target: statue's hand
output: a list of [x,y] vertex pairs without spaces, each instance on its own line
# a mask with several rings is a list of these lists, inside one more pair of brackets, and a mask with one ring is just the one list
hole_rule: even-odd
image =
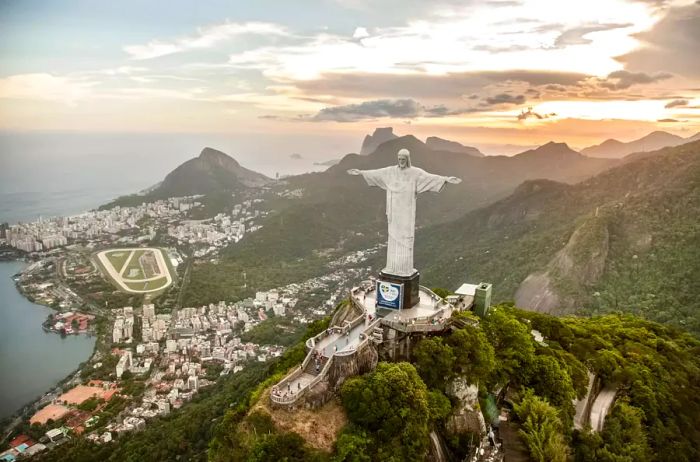
[[463,181],[459,178],[455,177],[448,177],[446,181],[452,184],[458,184],[462,182]]
[[360,173],[361,173],[359,169],[351,169],[347,170],[347,173],[351,175],[360,175]]

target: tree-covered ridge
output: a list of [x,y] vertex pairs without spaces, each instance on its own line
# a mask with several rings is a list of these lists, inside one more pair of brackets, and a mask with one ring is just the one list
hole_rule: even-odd
[[[600,377],[604,384],[618,388],[618,398],[601,434],[591,435],[585,432],[572,435],[572,452],[578,461],[648,460],[669,461],[692,461],[700,458],[700,430],[697,426],[700,416],[700,342],[688,333],[629,315],[612,315],[590,318],[560,318],[512,309],[502,309],[506,316],[515,317],[522,323],[543,332],[548,346],[537,345],[536,350],[542,354],[558,357],[563,369],[576,386],[575,370],[582,364]],[[535,392],[555,405],[559,391],[548,387],[539,393],[535,386]],[[558,389],[567,388],[564,381],[559,380]],[[567,407],[565,402],[560,411]],[[567,421],[565,412],[562,420]]]
[[[429,432],[435,431],[453,454],[463,458],[475,440],[450,433],[448,422],[459,403],[449,396],[448,383],[459,378],[479,385],[482,410],[488,423],[494,416],[487,403],[493,391],[508,391],[515,403],[514,418],[520,423],[520,434],[534,460],[614,461],[695,461],[700,457],[700,392],[700,341],[686,332],[629,315],[612,315],[590,318],[558,318],[501,305],[494,308],[486,319],[477,320],[468,313],[459,313],[461,327],[446,335],[425,338],[415,346],[410,363],[380,363],[374,372],[345,381],[339,397],[350,422],[339,434],[332,454],[312,449],[302,437],[276,428],[267,415],[253,405],[266,398],[264,391],[304,358],[303,340],[272,365],[252,364],[240,373],[222,379],[213,389],[203,390],[194,402],[164,418],[154,420],[141,432],[122,435],[113,443],[97,445],[78,438],[44,455],[37,460],[70,461],[253,461],[272,460],[305,461],[424,460],[429,449]],[[603,385],[618,388],[618,397],[601,433],[572,430],[573,399],[585,395],[588,369],[602,379]],[[311,326],[304,338],[325,328],[328,321]],[[534,328],[542,333],[545,342],[537,343],[531,332]]]
[[[478,324],[467,314],[465,326],[445,336],[425,338],[415,347],[412,363],[380,363],[375,372],[345,381],[340,396],[351,423],[338,436],[336,450],[329,458],[340,461],[383,460],[423,460],[428,452],[430,431],[435,430],[443,434],[450,450],[463,457],[470,446],[445,432],[447,418],[457,404],[446,397],[446,389],[451,380],[461,377],[479,385],[484,399],[489,391],[511,389],[517,394],[515,414],[521,425],[521,434],[534,460],[566,460],[567,455],[582,461],[696,460],[700,434],[694,424],[700,417],[700,397],[697,392],[700,381],[700,343],[689,334],[631,316],[610,315],[597,318],[559,318],[500,306]],[[572,400],[585,396],[588,370],[600,377],[603,385],[618,388],[618,398],[601,434],[572,431],[574,411]],[[234,456],[237,446],[218,445],[211,454],[217,460],[256,460],[251,455],[261,443],[270,451],[271,438],[250,441]],[[248,417],[243,427],[238,424],[229,427],[229,435],[241,435],[240,430],[251,423]],[[537,343],[530,332],[534,328],[543,333],[546,342]],[[303,457],[328,457],[306,449]],[[279,443],[287,445],[293,440],[286,437]],[[292,457],[287,460],[304,460]]]

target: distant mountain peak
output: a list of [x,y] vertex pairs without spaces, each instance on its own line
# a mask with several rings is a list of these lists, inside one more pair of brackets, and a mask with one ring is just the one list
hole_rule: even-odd
[[197,194],[207,194],[225,191],[231,191],[248,188],[263,186],[273,181],[266,176],[243,167],[232,157],[223,152],[213,148],[205,147],[198,157],[188,160],[169,173],[161,184],[154,192],[160,197],[168,197]]
[[233,166],[239,166],[240,164],[232,157],[228,155],[221,151],[209,147],[205,147],[201,152],[198,158],[204,161],[221,165],[226,164]]
[[461,153],[476,157],[484,157],[484,154],[480,152],[477,148],[463,145],[458,142],[437,137],[431,136],[426,139],[426,145],[431,149],[437,151],[444,151]]
[[582,150],[581,153],[589,157],[612,158],[621,158],[636,152],[645,152],[654,151],[666,147],[676,146],[691,141],[664,131],[656,130],[638,139],[628,142],[623,142],[613,139],[609,139],[600,144],[588,147]]
[[375,129],[372,135],[365,135],[360,152],[361,155],[368,155],[375,151],[382,143],[399,137],[393,133],[393,127],[381,127]]
[[526,151],[517,155],[518,156],[546,155],[574,155],[578,156],[580,154],[578,152],[570,148],[567,143],[562,142],[558,142],[550,141],[534,149]]

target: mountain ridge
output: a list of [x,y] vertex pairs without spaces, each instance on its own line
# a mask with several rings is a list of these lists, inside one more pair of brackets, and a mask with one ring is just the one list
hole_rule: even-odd
[[461,153],[477,157],[484,157],[485,155],[476,148],[471,146],[466,146],[458,142],[441,138],[435,136],[431,136],[427,138],[425,143],[428,148],[438,151],[447,151]]
[[449,286],[461,284],[465,273],[473,280],[486,280],[494,283],[496,300],[512,300],[519,288],[523,291],[515,299],[523,306],[541,305],[543,311],[561,314],[576,312],[595,313],[618,310],[640,314],[661,322],[671,322],[700,334],[700,285],[700,227],[700,141],[660,150],[631,162],[622,164],[573,185],[539,180],[522,183],[510,196],[486,207],[473,211],[454,221],[418,230],[416,240],[416,262],[422,265],[422,273],[427,283],[443,281]]
[[687,138],[684,138],[667,132],[656,130],[638,139],[628,142],[624,142],[614,139],[608,139],[597,145],[593,145],[580,150],[581,154],[591,157],[606,158],[622,158],[630,154],[640,152],[649,152],[668,147],[676,146],[700,139],[700,133]]
[[196,195],[213,195],[247,190],[264,186],[274,181],[262,174],[241,166],[237,160],[221,151],[208,147],[204,147],[198,156],[184,162],[168,173],[162,181],[144,191],[144,193],[119,197],[113,201],[100,207],[106,209],[117,205],[131,206],[160,199]]

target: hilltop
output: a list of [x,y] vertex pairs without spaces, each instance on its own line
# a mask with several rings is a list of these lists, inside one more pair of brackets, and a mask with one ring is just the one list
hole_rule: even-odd
[[183,163],[168,174],[162,182],[147,190],[144,194],[121,197],[100,208],[110,208],[116,205],[132,205],[172,197],[178,197],[194,195],[210,195],[235,192],[259,187],[269,184],[274,181],[264,175],[243,167],[232,157],[213,148],[205,147],[198,156]]

